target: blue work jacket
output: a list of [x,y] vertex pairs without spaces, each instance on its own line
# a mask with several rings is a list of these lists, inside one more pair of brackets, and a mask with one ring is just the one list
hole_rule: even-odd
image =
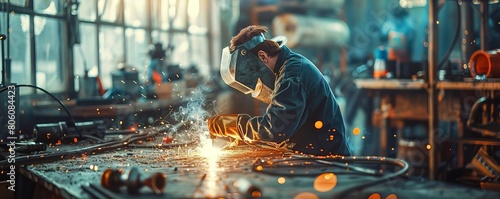
[[317,67],[309,60],[303,56],[290,50],[287,46],[283,46],[280,52],[275,68],[276,80],[271,104],[269,104],[264,115],[252,117],[245,114],[238,115],[237,122],[238,130],[241,136],[248,140],[258,140],[279,143],[286,143],[287,147],[297,153],[311,154],[316,155],[350,155],[350,148],[346,141],[345,129],[343,117],[340,109],[335,97],[328,83]]

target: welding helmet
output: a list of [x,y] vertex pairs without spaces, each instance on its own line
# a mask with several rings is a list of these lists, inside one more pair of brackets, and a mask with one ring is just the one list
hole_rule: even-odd
[[[230,51],[229,47],[225,47],[222,52],[220,71],[223,81],[228,85],[245,94],[250,94],[255,98],[270,105],[274,86],[275,76],[271,69],[267,66],[256,56],[250,50],[265,40],[264,34],[261,34],[254,37],[250,40],[238,46],[234,51]],[[271,39],[277,42],[282,46],[286,43],[286,38],[281,36]]]

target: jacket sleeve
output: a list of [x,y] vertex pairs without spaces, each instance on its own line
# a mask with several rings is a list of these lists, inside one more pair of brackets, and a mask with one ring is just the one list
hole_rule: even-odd
[[254,141],[258,140],[276,142],[280,142],[290,138],[293,134],[300,127],[301,119],[304,113],[307,94],[298,79],[286,79],[277,85],[271,104],[267,108],[266,113],[262,116],[252,117],[241,113],[238,117],[238,130],[242,137],[247,141]]

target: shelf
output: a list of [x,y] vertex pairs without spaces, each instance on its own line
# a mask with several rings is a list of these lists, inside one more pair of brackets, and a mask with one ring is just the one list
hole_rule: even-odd
[[500,139],[496,138],[489,138],[491,139],[483,138],[461,138],[456,140],[456,142],[458,142],[462,144],[482,145],[495,146],[500,146]]
[[400,79],[355,79],[354,82],[359,89],[392,90],[416,90],[425,89],[428,85],[422,80]]
[[[426,89],[428,84],[422,80],[396,79],[355,79],[354,82],[359,89],[385,90],[415,90]],[[450,90],[500,90],[500,82],[494,81],[496,82],[483,82],[463,81],[459,82],[451,81],[439,81],[435,83],[437,89]]]
[[442,81],[436,83],[436,89],[453,90],[500,90],[500,82],[456,82]]

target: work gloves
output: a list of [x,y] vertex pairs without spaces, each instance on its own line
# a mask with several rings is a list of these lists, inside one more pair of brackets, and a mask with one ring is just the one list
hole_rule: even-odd
[[239,132],[238,131],[237,124],[238,114],[228,114],[224,115],[218,115],[213,117],[208,120],[208,127],[211,137],[230,137],[238,140],[242,140],[242,138]]

